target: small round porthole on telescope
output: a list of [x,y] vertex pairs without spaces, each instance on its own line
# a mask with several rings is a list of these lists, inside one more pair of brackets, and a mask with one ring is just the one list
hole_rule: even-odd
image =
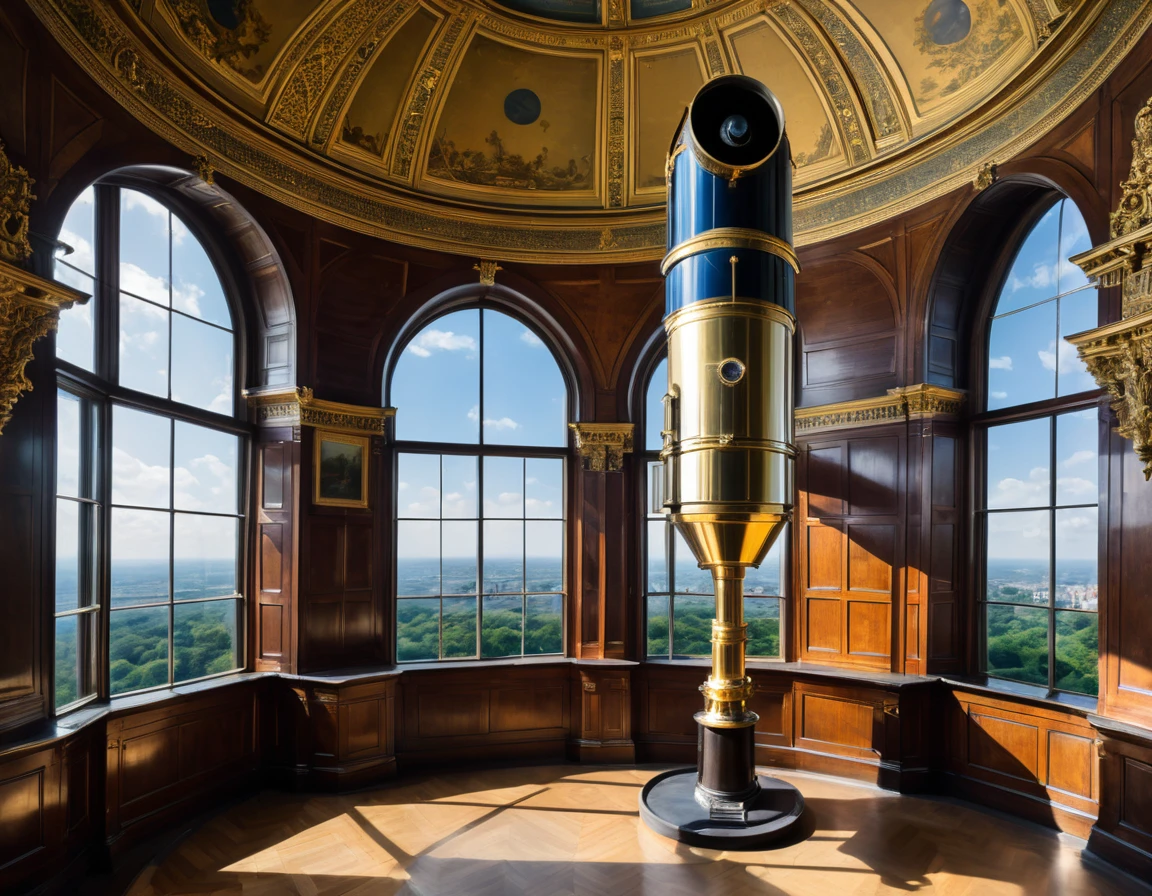
[[693,140],[703,151],[722,165],[737,167],[753,166],[768,158],[779,144],[783,126],[783,117],[774,98],[762,85],[742,76],[728,76],[716,80],[704,88],[693,102],[690,115],[690,124]]
[[721,362],[717,369],[718,375],[722,382],[728,385],[734,385],[742,379],[746,371],[745,365],[740,361],[732,357]]

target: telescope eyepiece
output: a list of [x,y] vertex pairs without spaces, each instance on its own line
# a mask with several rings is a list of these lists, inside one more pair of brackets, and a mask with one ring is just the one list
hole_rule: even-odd
[[728,116],[723,122],[720,135],[723,142],[730,147],[736,148],[745,145],[750,138],[748,121],[743,115],[732,114]]

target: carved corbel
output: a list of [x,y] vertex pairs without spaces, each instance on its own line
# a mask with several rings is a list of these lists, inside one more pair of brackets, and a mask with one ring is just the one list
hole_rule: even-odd
[[54,282],[45,280],[6,263],[0,263],[0,434],[11,418],[14,406],[21,395],[32,390],[32,384],[25,374],[26,365],[32,360],[34,342],[58,327],[60,312],[89,299],[85,294]]
[[568,425],[574,433],[577,452],[584,462],[585,469],[592,472],[619,472],[623,466],[623,455],[633,451],[634,424],[612,423],[572,423]]
[[397,409],[359,406],[316,399],[311,388],[304,387],[290,387],[246,391],[245,396],[255,415],[257,424],[263,427],[292,427],[309,426],[333,432],[381,437],[386,434],[387,421],[395,416]]
[[1118,422],[1117,432],[1132,441],[1138,457],[1144,464],[1145,480],[1152,478],[1152,301],[1152,97],[1136,115],[1132,165],[1129,176],[1122,184],[1122,198],[1111,218],[1111,241],[1071,258],[1098,287],[1122,287],[1122,320],[1068,338],[1099,385],[1109,394]]

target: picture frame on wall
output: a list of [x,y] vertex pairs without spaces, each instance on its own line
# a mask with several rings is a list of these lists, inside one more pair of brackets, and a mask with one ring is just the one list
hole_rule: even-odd
[[369,507],[369,438],[317,429],[315,435],[313,481],[313,503],[317,505],[365,509]]

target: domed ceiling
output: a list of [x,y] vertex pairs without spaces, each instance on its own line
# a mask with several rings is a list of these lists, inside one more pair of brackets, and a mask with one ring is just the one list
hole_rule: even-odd
[[1103,79],[1148,23],[1150,5],[1140,0],[506,0],[503,4],[474,0],[139,0],[94,4],[73,0],[32,0],[32,5],[65,46],[132,112],[192,155],[204,155],[216,169],[323,218],[406,242],[497,258],[580,261],[659,257],[663,250],[664,169],[668,143],[685,106],[706,79],[738,71],[763,80],[784,104],[794,160],[798,242],[808,242],[849,230],[971,180],[982,164],[1017,151],[1066,114]]

